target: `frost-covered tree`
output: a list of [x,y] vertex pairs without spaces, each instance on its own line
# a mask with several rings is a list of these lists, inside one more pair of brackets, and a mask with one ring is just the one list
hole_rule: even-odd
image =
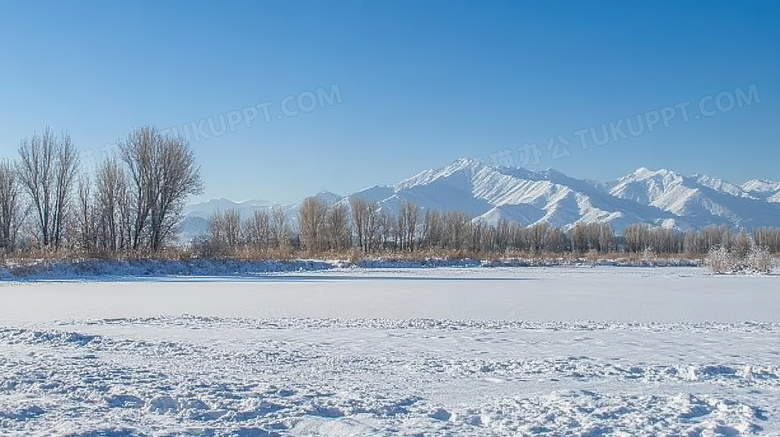
[[748,235],[743,227],[734,239],[731,246],[734,253],[737,258],[741,259],[745,259],[748,255],[755,244],[752,239],[752,237]]
[[732,253],[724,246],[717,246],[710,249],[706,258],[705,261],[713,273],[720,274],[731,273],[735,271],[737,267],[737,263]]
[[762,273],[767,274],[772,272],[775,262],[768,248],[766,247],[761,247],[754,245],[749,251],[746,262],[747,265],[750,270],[756,273]]

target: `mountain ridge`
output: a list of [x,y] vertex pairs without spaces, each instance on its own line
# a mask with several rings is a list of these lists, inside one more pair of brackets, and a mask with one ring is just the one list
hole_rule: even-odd
[[[578,223],[608,222],[620,233],[626,225],[637,223],[676,228],[684,230],[699,229],[711,225],[724,225],[732,227],[780,226],[780,181],[753,179],[741,185],[705,175],[686,176],[672,170],[640,168],[619,179],[602,183],[587,179],[576,179],[553,169],[534,171],[522,168],[488,165],[473,159],[461,158],[443,167],[425,170],[393,185],[375,185],[345,196],[323,191],[315,195],[327,204],[342,203],[348,206],[351,199],[358,197],[377,203],[385,210],[396,213],[402,201],[414,203],[423,210],[434,209],[443,211],[462,210],[474,218],[493,225],[502,220],[528,225],[546,223],[567,229]],[[217,208],[235,208],[244,216],[274,206],[267,202],[232,202],[226,199],[212,199],[185,207],[186,218],[198,217],[204,219]],[[283,208],[294,222],[299,203],[275,206]]]

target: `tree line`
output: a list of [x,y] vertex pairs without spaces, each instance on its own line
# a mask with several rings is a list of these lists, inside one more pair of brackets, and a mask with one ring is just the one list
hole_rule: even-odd
[[463,211],[423,210],[409,201],[401,201],[396,212],[359,197],[329,205],[317,197],[310,197],[299,206],[297,217],[297,229],[290,225],[292,217],[286,217],[283,209],[277,208],[267,211],[256,211],[242,222],[238,212],[233,210],[215,213],[209,218],[207,235],[195,244],[196,251],[212,255],[226,255],[247,249],[261,253],[298,250],[314,254],[333,253],[355,250],[365,253],[449,253],[471,254],[516,252],[549,253],[601,253],[684,254],[696,256],[706,254],[715,246],[746,253],[754,246],[766,247],[771,252],[780,252],[780,228],[756,228],[749,235],[744,229],[737,233],[725,226],[711,226],[699,231],[683,231],[641,224],[627,226],[619,237],[611,225],[602,223],[578,223],[567,229],[543,223],[527,226],[503,220],[494,225],[472,219]]
[[165,135],[150,126],[134,130],[118,144],[117,152],[100,162],[93,173],[82,167],[77,151],[68,133],[57,134],[49,127],[19,142],[17,158],[0,161],[0,248],[4,253],[24,252],[40,249],[54,251],[68,249],[87,254],[101,252],[157,252],[175,242],[182,210],[188,197],[203,190],[200,170],[189,144],[181,138]]
[[[87,255],[134,253],[155,253],[164,249],[189,244],[180,240],[178,230],[186,200],[191,196],[202,192],[201,173],[189,144],[181,138],[163,134],[151,126],[136,129],[118,143],[116,154],[106,157],[91,171],[83,166],[70,136],[66,133],[57,134],[49,127],[19,142],[17,158],[0,160],[0,250],[5,254],[68,250]],[[364,253],[503,254],[511,252],[548,253],[607,253],[611,252],[702,255],[717,247],[722,247],[738,256],[745,256],[754,246],[780,253],[780,229],[764,227],[736,232],[727,226],[711,226],[699,231],[682,231],[641,224],[627,226],[619,236],[609,223],[580,223],[564,228],[543,223],[527,226],[503,220],[495,224],[473,219],[464,212],[423,209],[408,201],[401,201],[394,211],[376,202],[354,196],[348,200],[329,205],[318,197],[306,198],[297,210],[297,217],[288,217],[284,209],[278,207],[244,216],[233,210],[214,213],[209,219],[206,235],[191,242],[189,249],[193,255],[235,255],[245,252],[263,255],[289,254],[298,251],[315,254],[355,251]]]

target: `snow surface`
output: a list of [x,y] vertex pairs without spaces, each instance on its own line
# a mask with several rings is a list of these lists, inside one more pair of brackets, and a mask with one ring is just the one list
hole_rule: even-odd
[[780,435],[780,276],[711,276],[702,268],[555,267],[530,268],[336,269],[236,277],[176,277],[107,281],[47,280],[0,283],[0,435],[296,435],[631,435]]

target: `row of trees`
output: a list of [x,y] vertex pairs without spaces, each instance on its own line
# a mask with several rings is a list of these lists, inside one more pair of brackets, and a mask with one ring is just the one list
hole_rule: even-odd
[[434,252],[504,253],[508,251],[598,253],[614,252],[699,255],[707,253],[711,248],[722,246],[744,256],[754,246],[764,247],[774,252],[780,252],[780,228],[757,228],[751,236],[744,231],[735,234],[730,228],[712,226],[700,231],[685,232],[646,225],[632,225],[625,228],[622,236],[617,236],[612,226],[600,223],[579,223],[567,230],[544,223],[528,226],[501,220],[496,226],[473,220],[464,212],[427,210],[423,214],[418,206],[405,201],[400,202],[397,212],[393,213],[374,202],[354,197],[349,204],[341,203],[329,205],[317,197],[305,199],[298,211],[296,233],[281,208],[266,212],[257,211],[242,223],[236,211],[219,212],[210,217],[207,235],[201,246],[209,253],[229,253],[245,247],[261,251],[299,249],[314,253],[337,252],[353,248],[367,253],[392,251],[397,253]]
[[118,153],[100,162],[93,174],[80,166],[78,154],[68,133],[57,135],[49,127],[20,142],[17,159],[0,161],[0,246],[6,253],[18,249],[77,249],[87,253],[98,251],[159,251],[175,239],[177,226],[187,197],[202,191],[200,171],[188,143],[180,138],[163,135],[151,127],[139,128],[118,144]]
[[735,251],[738,256],[744,257],[753,246],[764,247],[772,253],[780,253],[780,228],[760,227],[754,229],[748,234],[744,228],[737,232],[726,226],[709,226],[699,231],[688,231],[684,232],[671,229],[636,224],[627,226],[623,232],[624,247],[626,251],[635,252],[651,251],[657,253],[677,253],[700,254],[708,253],[712,248],[722,247],[730,251]]
[[[202,191],[200,171],[190,146],[181,138],[164,135],[150,126],[134,130],[119,144],[116,155],[105,158],[94,170],[83,168],[70,136],[65,134],[56,135],[50,127],[20,142],[17,159],[0,161],[0,250],[7,252],[31,249],[75,249],[83,253],[156,252],[177,241],[177,227],[187,198]],[[243,248],[258,252],[304,250],[315,253],[356,249],[365,252],[389,251],[412,253],[422,251],[435,252],[504,253],[508,251],[548,252],[639,252],[704,254],[714,247],[722,247],[742,258],[755,246],[780,253],[780,228],[755,228],[751,233],[713,226],[697,232],[686,232],[644,225],[629,225],[619,237],[609,224],[578,224],[566,230],[543,223],[528,227],[505,221],[492,225],[473,220],[463,211],[422,210],[413,203],[402,201],[394,212],[361,198],[353,198],[350,203],[327,204],[317,197],[305,199],[299,209],[295,227],[282,208],[256,212],[243,220],[237,211],[219,212],[210,217],[207,236],[195,243],[194,250],[208,254],[231,253]]]
[[[419,251],[450,251],[479,253],[500,252],[511,250],[546,251],[564,251],[570,246],[570,239],[561,229],[544,223],[529,228],[503,221],[496,227],[473,221],[462,211],[441,212],[430,209],[421,216],[419,207],[409,202],[401,202],[395,215],[375,203],[356,198],[347,205],[341,203],[330,205],[315,197],[305,200],[299,208],[297,219],[298,229],[294,232],[282,210],[258,211],[242,222],[237,211],[216,212],[209,218],[207,237],[196,243],[196,249],[209,254],[228,254],[247,249],[263,252],[271,252],[281,249],[300,249],[315,253],[339,251],[355,248],[365,252],[387,251],[413,253]],[[614,247],[614,232],[608,225],[593,224],[576,226],[577,243],[583,250],[592,249],[607,251]]]

